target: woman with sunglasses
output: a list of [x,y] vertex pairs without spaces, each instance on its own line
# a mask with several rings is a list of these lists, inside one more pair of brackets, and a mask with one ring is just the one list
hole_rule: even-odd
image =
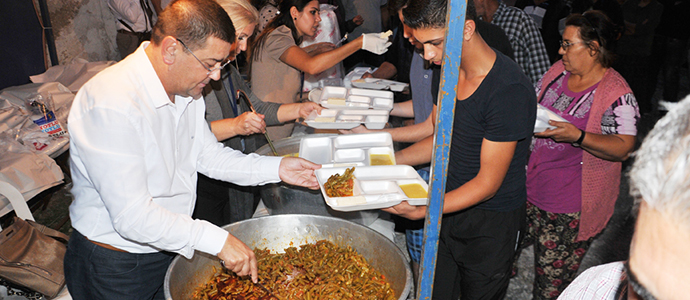
[[[212,82],[205,88],[206,118],[216,138],[227,146],[247,154],[255,151],[266,143],[263,133],[267,126],[275,125],[301,118],[305,118],[314,110],[320,111],[322,107],[312,102],[281,104],[262,101],[248,88],[237,69],[231,63],[222,68],[220,80]],[[255,187],[240,186],[211,179],[199,173],[199,180],[197,186],[197,202],[193,216],[221,226],[250,218],[256,206]],[[247,50],[247,41],[253,34],[259,18],[257,10],[246,0],[217,0],[228,14],[235,28],[237,39],[233,46],[229,57],[224,63],[232,62],[240,52]],[[237,98],[239,89],[250,101],[257,112],[253,112],[243,99]]]
[[537,84],[536,89],[539,103],[568,122],[548,121],[552,128],[535,134],[527,170],[527,226],[523,246],[534,243],[535,257],[535,279],[533,293],[534,299],[555,299],[575,277],[581,262],[594,237],[603,230],[611,216],[618,197],[621,173],[621,162],[627,159],[633,150],[637,133],[636,125],[640,117],[636,100],[627,83],[611,66],[613,61],[613,46],[616,36],[615,27],[601,11],[590,11],[583,14],[575,14],[568,17],[559,52],[563,60],[556,62]]
[[[262,32],[252,47],[250,59],[252,88],[258,97],[268,102],[285,103],[293,103],[299,100],[303,77],[302,72],[314,75],[322,72],[330,68],[358,50],[363,49],[378,54],[384,54],[391,43],[379,33],[372,33],[364,34],[348,43],[336,48],[331,43],[319,43],[303,49],[299,47],[304,36],[315,36],[320,20],[319,2],[315,0],[282,0],[279,6],[279,12]],[[271,139],[277,140],[291,135],[294,124],[287,124],[280,127],[269,127],[267,130]]]

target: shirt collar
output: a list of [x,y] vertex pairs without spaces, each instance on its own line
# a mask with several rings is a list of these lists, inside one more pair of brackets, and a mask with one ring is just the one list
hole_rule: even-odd
[[[138,75],[141,79],[141,83],[144,85],[144,89],[148,95],[150,100],[155,108],[159,108],[164,106],[173,104],[169,99],[160,79],[155,71],[151,62],[146,54],[145,49],[150,45],[150,41],[144,41],[132,55],[135,63],[140,66]],[[175,96],[176,101],[181,98],[183,97]]]

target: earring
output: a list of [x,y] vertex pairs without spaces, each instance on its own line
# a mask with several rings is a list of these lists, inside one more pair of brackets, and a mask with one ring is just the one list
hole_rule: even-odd
[[293,20],[296,20],[296,17],[293,17]]

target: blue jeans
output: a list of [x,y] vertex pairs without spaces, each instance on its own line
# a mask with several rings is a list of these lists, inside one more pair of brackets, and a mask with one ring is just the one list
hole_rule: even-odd
[[130,300],[139,299],[164,299],[163,283],[166,271],[174,256],[173,254],[162,252],[143,254],[135,254],[110,250],[94,244],[88,240],[82,234],[75,230],[71,235],[64,261],[66,283],[72,298],[76,300],[117,299],[126,299]]
[[[419,263],[421,259],[423,246],[423,231],[424,229],[422,224],[422,228],[418,229],[406,229],[406,241],[408,252],[412,261]],[[417,170],[417,172],[421,178],[427,182],[429,181],[430,173],[428,168],[427,168]]]

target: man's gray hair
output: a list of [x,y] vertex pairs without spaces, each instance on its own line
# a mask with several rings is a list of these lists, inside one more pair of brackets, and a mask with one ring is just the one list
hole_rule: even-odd
[[659,120],[643,142],[639,150],[635,152],[633,165],[629,174],[630,182],[630,193],[635,199],[636,208],[643,199],[652,209],[668,214],[677,220],[684,221],[686,227],[690,229],[690,94],[673,110],[669,111],[665,117]]

